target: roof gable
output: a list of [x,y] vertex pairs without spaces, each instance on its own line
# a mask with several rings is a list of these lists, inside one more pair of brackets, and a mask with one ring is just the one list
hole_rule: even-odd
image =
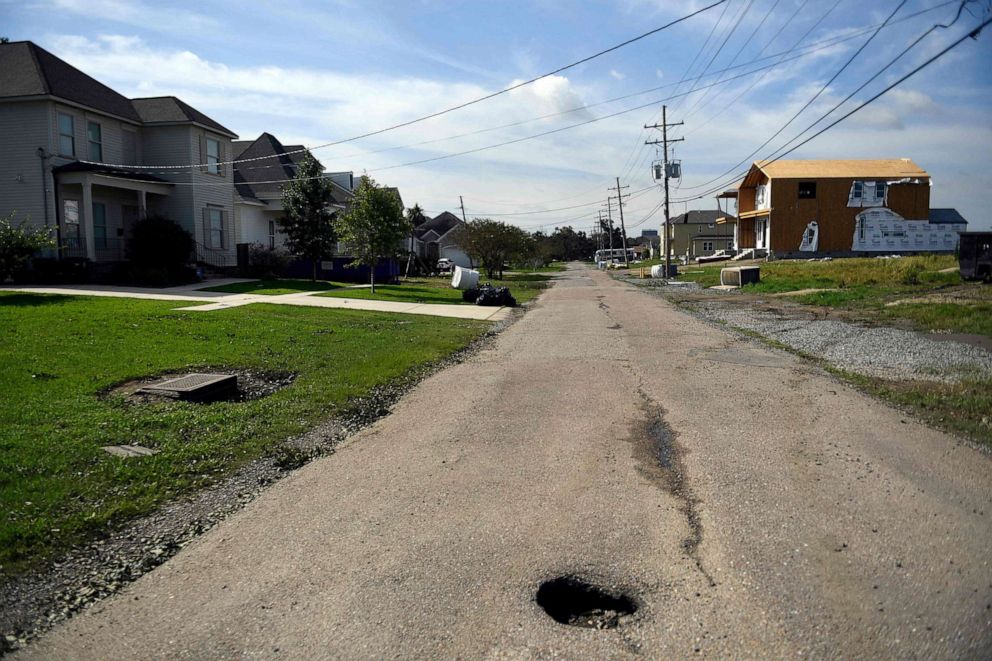
[[174,96],[136,98],[132,100],[132,104],[143,122],[148,124],[163,123],[181,123],[190,122],[202,125],[233,138],[238,137],[235,133],[186,103]]
[[725,212],[717,210],[691,210],[672,218],[672,224],[714,224],[718,219],[727,215]]
[[417,226],[414,230],[415,237],[420,238],[432,231],[440,238],[448,233],[463,222],[457,216],[450,212],[446,211],[429,220]]
[[47,94],[109,114],[137,122],[142,121],[129,99],[33,43],[27,41],[0,44],[0,97],[34,96]]

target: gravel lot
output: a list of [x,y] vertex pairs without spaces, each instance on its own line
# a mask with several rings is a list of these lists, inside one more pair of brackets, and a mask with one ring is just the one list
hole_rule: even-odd
[[666,297],[691,292],[695,298],[691,301],[681,301],[681,308],[708,321],[736,329],[752,332],[781,343],[795,351],[826,360],[834,367],[866,376],[895,380],[918,380],[951,383],[967,378],[992,378],[992,354],[982,348],[930,334],[888,327],[872,327],[841,320],[817,318],[814,309],[797,305],[775,310],[761,309],[740,300],[740,292],[705,290],[691,282],[667,287],[662,281],[625,279],[629,283]]

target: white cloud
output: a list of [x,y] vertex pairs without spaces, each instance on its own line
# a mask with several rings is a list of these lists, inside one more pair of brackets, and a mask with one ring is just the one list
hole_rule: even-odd
[[612,77],[617,80],[624,80],[626,77],[626,75],[620,72],[615,69],[610,69],[609,74]]

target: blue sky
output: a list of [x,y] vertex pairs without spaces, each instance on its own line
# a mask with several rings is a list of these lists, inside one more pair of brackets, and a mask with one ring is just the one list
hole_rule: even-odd
[[[454,208],[463,194],[468,215],[495,215],[530,229],[565,224],[589,228],[616,175],[634,192],[625,211],[631,235],[658,225],[662,195],[648,174],[655,150],[642,145],[666,95],[720,83],[669,101],[669,121],[686,121],[673,135],[687,138],[675,148],[685,171],[672,210],[715,207],[703,184],[732,169],[791,118],[871,35],[857,34],[882,22],[899,4],[898,0],[730,0],[691,20],[598,59],[497,98],[410,127],[315,151],[328,169],[368,172],[381,183],[398,186],[408,206],[418,201],[429,213]],[[442,109],[554,69],[705,6],[708,2],[663,0],[491,2],[341,0],[328,2],[127,2],[120,0],[0,0],[0,31],[13,40],[30,39],[128,96],[177,95],[247,139],[267,130],[285,142],[315,145],[346,138]],[[911,158],[933,175],[932,206],[956,206],[975,228],[992,227],[992,112],[992,27],[844,123],[795,152],[789,158]],[[765,157],[840,101],[931,25],[952,20],[959,5],[938,0],[906,0],[893,21],[784,133],[754,157]],[[936,31],[835,114],[864,100],[986,18],[990,2],[970,2],[953,28]],[[760,73],[728,82],[725,77],[778,61],[776,57],[720,76],[717,70],[788,50],[796,43],[821,49]],[[648,107],[513,145],[418,165],[407,164],[545,132],[642,105]],[[607,104],[602,101],[665,85],[662,89]],[[512,214],[578,205],[573,209],[534,214]]]

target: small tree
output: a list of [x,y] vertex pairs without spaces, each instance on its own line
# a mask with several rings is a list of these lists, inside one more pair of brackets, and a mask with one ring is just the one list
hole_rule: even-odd
[[520,228],[503,222],[477,218],[462,226],[458,239],[463,249],[487,271],[488,277],[502,279],[504,266],[507,261],[520,261],[525,259],[535,251],[535,243],[529,234]]
[[427,221],[427,218],[419,204],[414,204],[414,206],[407,210],[407,218],[409,222],[409,239],[407,247],[409,252],[408,257],[406,271],[406,276],[408,277],[412,268],[415,256],[413,229],[419,225]]
[[285,215],[278,220],[280,227],[286,235],[286,245],[291,252],[312,262],[312,279],[316,280],[318,265],[320,260],[333,253],[336,239],[330,206],[332,201],[331,184],[323,175],[323,168],[308,150],[303,156],[294,179],[284,187],[282,201]]
[[5,280],[26,264],[27,260],[37,252],[46,248],[53,248],[56,244],[49,228],[24,228],[23,223],[13,227],[14,211],[6,217],[0,219],[0,282]]
[[350,249],[354,258],[351,265],[364,265],[370,267],[372,291],[375,292],[375,267],[380,259],[396,255],[410,228],[410,221],[404,217],[400,200],[393,191],[380,187],[369,176],[363,176],[355,193],[350,209],[336,220],[336,229],[341,239]]

